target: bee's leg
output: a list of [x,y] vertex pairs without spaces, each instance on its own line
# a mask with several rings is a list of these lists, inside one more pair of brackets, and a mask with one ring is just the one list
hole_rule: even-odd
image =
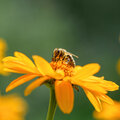
[[77,85],[72,85],[74,89],[75,87],[75,91],[76,89],[79,93],[79,87]]

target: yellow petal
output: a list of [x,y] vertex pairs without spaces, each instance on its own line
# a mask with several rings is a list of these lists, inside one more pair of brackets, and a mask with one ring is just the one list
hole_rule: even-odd
[[2,69],[6,72],[17,73],[24,73],[22,72],[13,70],[6,68]]
[[[12,64],[14,71],[19,71],[21,74],[21,72],[24,73],[29,73],[30,72],[40,74],[39,72],[33,63],[28,57],[21,53],[17,52],[15,52],[16,57],[9,56],[4,58],[2,61],[3,61],[5,67],[8,68],[8,67],[12,69],[13,68],[9,66]],[[18,70],[15,70],[14,67],[17,66]],[[21,69],[21,68],[23,68],[22,72]]]
[[11,61],[19,61],[19,59],[15,57],[9,56],[4,58],[3,59],[2,61],[4,62]]
[[91,92],[86,89],[83,90],[85,91],[86,95],[96,110],[96,111],[100,112],[102,109],[101,103],[98,97],[96,96]]
[[32,67],[36,67],[35,66],[31,60],[24,54],[16,51],[15,53],[14,51],[14,55],[21,60],[24,61],[24,62]]
[[78,65],[74,67],[76,68],[73,69],[73,71],[75,75],[79,72],[78,71],[82,69],[82,67]]
[[97,92],[106,94],[108,92],[103,88],[98,85],[94,84],[89,83],[91,84],[88,83],[86,83],[82,86],[90,90]]
[[107,92],[105,89],[98,84],[95,83],[85,82],[78,80],[80,81],[76,80],[78,81],[73,80],[75,81],[71,80],[72,85],[73,84],[78,85],[83,88],[85,88],[89,90],[96,91],[94,92],[102,93],[106,94]]
[[64,75],[64,71],[59,69],[57,69],[54,73],[49,75],[51,77],[55,79],[63,79]]
[[104,80],[104,77],[101,77],[91,76],[87,78],[82,81],[90,82],[98,84],[105,89],[109,91],[114,91],[119,89],[119,86],[115,83],[111,81]]
[[109,91],[114,91],[119,89],[119,86],[115,83],[111,81],[103,80],[101,81],[100,82],[100,86],[101,86],[105,89]]
[[72,86],[70,83],[71,82],[65,81],[56,81],[55,84],[55,90],[56,98],[58,105],[62,111],[63,112],[68,114],[72,111],[74,102],[74,94]]
[[7,92],[22,84],[38,76],[34,75],[28,74],[29,75],[24,75],[16,79],[10,83],[6,89],[6,93]]
[[33,57],[34,61],[40,72],[41,73],[44,75],[47,75],[54,74],[54,71],[51,66],[46,60],[39,56],[35,55]]
[[8,61],[4,63],[4,67],[10,69],[14,71],[19,71],[21,73],[32,73],[41,74],[39,73],[38,72],[36,69],[32,69],[28,66],[22,65],[22,64],[15,61]]
[[[88,76],[90,77],[83,79],[72,80],[73,84],[76,83],[82,82],[86,82],[90,84],[90,83],[95,85],[96,86],[102,87],[104,89],[108,91],[114,91],[119,89],[119,86],[115,83],[111,81],[104,80],[104,77]],[[79,85],[80,85],[80,84],[79,83]]]
[[38,87],[44,82],[50,78],[47,77],[41,77],[39,78],[34,81],[25,89],[24,94],[26,96],[30,94],[34,89]]
[[78,71],[74,77],[72,78],[75,79],[84,79],[95,74],[96,73],[100,70],[100,65],[96,63],[90,63],[92,64],[88,64],[82,67],[82,69],[78,70]]
[[101,100],[109,104],[113,105],[114,103],[112,99],[108,96],[104,94],[101,94],[97,96],[101,99],[99,100]]
[[80,79],[81,81],[94,83],[101,83],[103,81],[104,77],[98,77],[94,76],[90,76],[84,79]]

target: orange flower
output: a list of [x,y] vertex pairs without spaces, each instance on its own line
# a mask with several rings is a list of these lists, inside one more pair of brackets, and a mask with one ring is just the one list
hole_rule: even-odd
[[103,109],[101,112],[94,111],[93,114],[94,118],[98,119],[107,120],[119,120],[120,118],[120,102],[114,101],[114,104],[113,105],[109,105],[105,103],[102,103]]
[[0,120],[24,120],[24,117],[26,113],[27,104],[26,103],[22,98],[16,95],[10,95],[6,96],[0,96]]
[[8,72],[5,72],[3,69],[3,65],[2,60],[5,56],[5,54],[7,47],[6,43],[1,37],[0,39],[0,74],[4,75],[8,75]]
[[119,86],[113,82],[104,80],[104,77],[98,77],[92,76],[100,70],[100,65],[96,63],[94,63],[88,64],[82,67],[81,66],[77,66],[73,67],[67,64],[60,60],[56,62],[54,61],[50,62],[49,64],[46,60],[39,56],[35,55],[33,57],[34,63],[25,55],[19,52],[14,52],[15,57],[10,57],[10,56],[3,59],[5,70],[10,72],[26,74],[22,76],[11,82],[7,88],[6,89],[7,92],[24,83],[33,79],[37,77],[37,79],[30,84],[25,90],[25,92],[24,92],[26,96],[29,94],[36,88],[43,84],[48,84],[54,86],[57,103],[61,110],[65,113],[69,113],[72,111],[74,102],[74,95],[73,88],[78,89],[75,87],[79,86],[82,87],[86,94],[86,95],[97,111],[101,111],[102,107],[101,105],[101,101],[103,101],[109,104],[113,104],[113,102],[111,98],[110,98],[106,95],[108,91],[113,91],[118,90]]

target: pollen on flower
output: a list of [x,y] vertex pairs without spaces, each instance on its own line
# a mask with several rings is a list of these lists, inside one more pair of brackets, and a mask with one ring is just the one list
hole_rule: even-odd
[[68,64],[66,64],[62,61],[58,61],[56,62],[52,61],[50,64],[55,71],[59,69],[64,71],[65,76],[72,76],[73,74],[73,70],[74,68]]

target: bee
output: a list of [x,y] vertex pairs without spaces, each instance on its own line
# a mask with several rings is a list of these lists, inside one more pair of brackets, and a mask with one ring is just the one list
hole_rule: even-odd
[[66,51],[65,49],[59,48],[55,48],[53,52],[52,62],[53,60],[55,62],[62,61],[69,65],[73,67],[75,67],[75,61],[73,57],[73,56],[77,58],[79,57],[75,55]]

